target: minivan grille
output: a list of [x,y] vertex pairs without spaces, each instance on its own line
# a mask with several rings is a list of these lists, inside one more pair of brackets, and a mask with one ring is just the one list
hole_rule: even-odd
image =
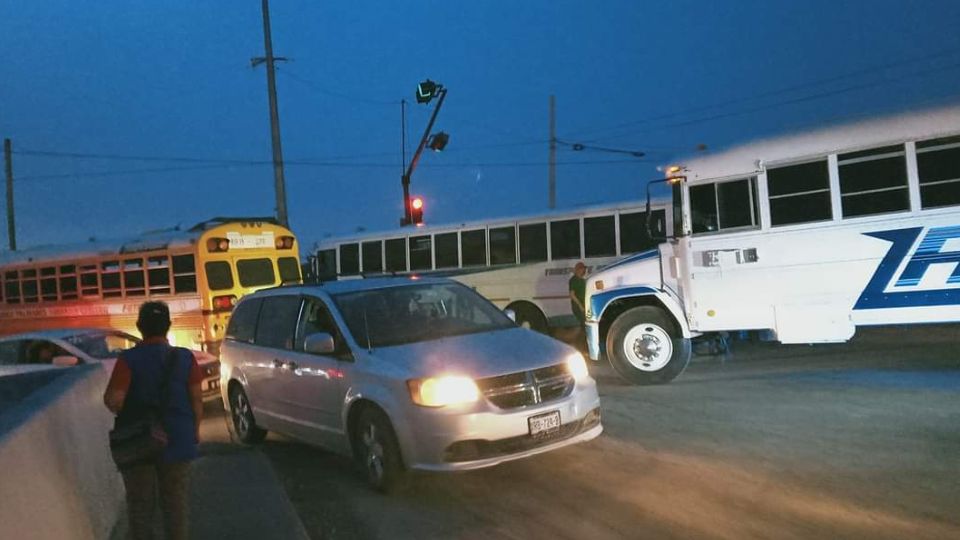
[[565,397],[573,391],[574,379],[564,363],[552,366],[533,370],[486,378],[478,380],[477,384],[487,400],[502,409],[510,409],[539,404]]

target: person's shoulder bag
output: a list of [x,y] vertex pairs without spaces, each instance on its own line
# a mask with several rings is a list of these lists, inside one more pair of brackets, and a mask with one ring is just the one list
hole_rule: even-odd
[[170,375],[179,353],[177,347],[170,347],[165,356],[161,387],[160,403],[142,408],[143,413],[122,425],[115,426],[109,433],[109,440],[112,457],[116,465],[121,471],[134,466],[158,462],[169,440],[162,421],[164,412],[169,402],[169,391]]

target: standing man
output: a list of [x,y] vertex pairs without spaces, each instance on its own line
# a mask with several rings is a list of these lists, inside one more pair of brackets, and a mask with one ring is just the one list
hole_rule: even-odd
[[568,282],[568,288],[571,301],[571,309],[574,315],[578,320],[580,328],[580,337],[581,345],[585,344],[585,296],[586,280],[585,282],[586,267],[583,262],[577,262],[574,268],[574,272]]

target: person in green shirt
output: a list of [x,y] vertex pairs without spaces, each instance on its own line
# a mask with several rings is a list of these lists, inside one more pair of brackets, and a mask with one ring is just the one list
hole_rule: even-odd
[[583,262],[579,262],[575,265],[573,274],[568,282],[569,295],[571,300],[571,310],[578,321],[584,338],[585,338],[585,305],[584,307],[586,282],[585,277],[586,271],[586,267]]

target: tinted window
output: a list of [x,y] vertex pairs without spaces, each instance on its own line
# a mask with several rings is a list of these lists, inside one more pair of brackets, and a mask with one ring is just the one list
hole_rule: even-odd
[[151,294],[170,294],[170,276],[169,259],[163,255],[159,257],[151,257],[147,259],[147,274],[149,286]]
[[383,271],[382,248],[382,241],[362,242],[362,251],[363,273],[380,273]]
[[247,300],[242,302],[234,309],[226,331],[226,338],[248,343],[252,343],[255,334],[259,310],[263,299],[257,298]]
[[355,243],[353,244],[340,245],[340,275],[355,275],[359,273],[359,245]]
[[515,227],[509,227],[493,228],[489,230],[490,240],[490,265],[508,264],[512,264],[516,263],[516,232]]
[[385,268],[387,272],[405,272],[407,269],[407,261],[406,257],[407,253],[406,242],[405,238],[385,240],[386,263]]
[[487,264],[486,245],[486,232],[483,230],[461,231],[461,257],[463,266],[483,266]]
[[121,295],[121,279],[119,271],[119,261],[106,261],[101,264],[101,278],[103,293],[103,297],[117,297]]
[[458,266],[458,244],[457,233],[451,233],[437,234],[435,237],[435,258],[436,268],[454,268]]
[[285,284],[292,283],[301,283],[300,267],[299,262],[295,257],[282,257],[277,260],[277,264],[280,275],[281,283]]
[[960,205],[960,136],[947,139],[941,139],[917,143],[917,157],[922,208],[932,208],[945,206]]
[[828,164],[826,160],[818,161],[768,169],[767,176],[769,195],[771,226],[831,220],[832,216],[829,181]]
[[191,253],[187,255],[172,256],[172,266],[174,277],[174,285],[176,293],[180,293],[197,292],[196,273],[194,257]]
[[345,350],[346,347],[336,324],[333,318],[322,301],[315,299],[307,298],[303,308],[303,315],[299,321],[296,337],[296,350],[300,351],[304,350],[305,337],[315,333],[322,332],[327,333],[334,337],[335,345],[335,350],[334,354]]
[[326,249],[318,252],[317,257],[318,273],[317,277],[321,280],[328,280],[335,279],[337,275],[336,264],[336,249]]
[[267,347],[283,349],[292,349],[294,344],[294,336],[299,313],[301,300],[299,296],[279,296],[275,297],[268,297],[264,299],[257,325],[255,341],[257,345]]
[[546,223],[538,223],[540,224],[519,225],[520,263],[547,261]]
[[20,290],[18,274],[16,271],[7,271],[4,276],[4,290],[7,303],[20,303]]
[[410,268],[412,271],[421,270],[429,270],[432,268],[431,253],[431,240],[430,236],[409,237],[409,254]]
[[892,146],[867,151],[838,155],[842,211],[844,217],[851,217],[909,210],[909,198],[906,173],[905,152],[903,146]]
[[81,294],[86,297],[93,296],[99,296],[99,280],[96,265],[84,265],[80,267],[81,277],[80,276]]
[[128,259],[123,262],[124,271],[123,276],[125,295],[130,296],[142,296],[146,293],[145,289],[146,283],[142,259]]
[[614,216],[603,216],[603,217],[584,218],[584,230],[585,256],[589,257],[612,256],[616,255],[615,220]]
[[271,259],[262,258],[260,259],[254,259],[238,260],[236,264],[240,285],[244,287],[250,287],[268,285],[273,285],[275,282],[275,277],[273,265]]
[[233,288],[234,284],[231,268],[229,263],[225,261],[212,261],[205,264],[205,268],[207,276],[208,287],[213,291],[224,290]]
[[[620,232],[621,254],[635,253],[651,249],[657,245],[656,241],[651,240],[647,234],[646,216],[645,212],[620,214]],[[652,225],[655,231],[665,235],[665,210],[653,210],[654,217]]]
[[573,220],[568,220],[551,222],[551,253],[552,259],[576,259],[581,257],[580,246],[580,224],[578,219]]
[[755,178],[692,186],[689,188],[693,234],[699,233],[756,226],[758,221],[755,184]]

